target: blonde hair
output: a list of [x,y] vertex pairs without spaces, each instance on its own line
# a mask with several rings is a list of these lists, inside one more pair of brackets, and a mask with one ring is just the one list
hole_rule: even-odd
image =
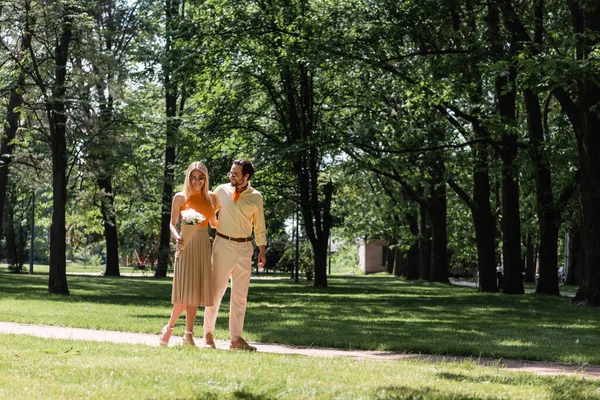
[[190,179],[191,175],[193,171],[199,171],[204,174],[205,178],[204,185],[202,191],[204,197],[208,204],[211,204],[209,193],[209,176],[207,167],[201,162],[192,162],[188,167],[186,173],[183,192],[186,200],[192,195],[193,191]]

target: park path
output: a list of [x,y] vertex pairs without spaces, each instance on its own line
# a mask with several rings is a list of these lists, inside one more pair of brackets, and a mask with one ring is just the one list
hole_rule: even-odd
[[[474,362],[483,366],[493,366],[509,371],[535,373],[533,374],[550,376],[563,375],[582,376],[600,380],[600,366],[562,364],[558,363],[479,358],[401,353],[381,351],[345,350],[328,348],[295,346],[267,343],[250,343],[258,348],[259,352],[319,357],[345,357],[362,360],[388,361],[401,360],[418,360],[428,362]],[[26,335],[44,338],[106,342],[125,344],[134,344],[152,346],[158,346],[158,335],[76,328],[40,325],[25,324],[9,322],[0,322],[0,334]],[[229,341],[215,340],[218,350],[228,350]],[[181,341],[179,337],[172,337],[170,346],[174,346]]]

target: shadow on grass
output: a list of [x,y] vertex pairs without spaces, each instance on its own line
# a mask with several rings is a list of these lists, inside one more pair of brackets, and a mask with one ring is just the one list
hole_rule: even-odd
[[53,295],[48,292],[48,275],[42,275],[0,274],[0,296],[22,299],[52,301],[61,302],[84,302],[108,304],[149,306],[156,305],[163,305],[166,297],[170,300],[171,290],[171,280],[166,279],[160,280],[149,277],[137,277],[133,278],[123,277],[80,276],[71,275],[67,277],[68,284],[71,295],[67,296]]
[[484,383],[495,383],[505,385],[520,386],[530,384],[534,378],[538,382],[547,384],[550,383],[552,378],[536,377],[534,375],[522,374],[501,375],[485,374],[474,376],[458,373],[441,372],[436,375],[444,379],[459,382]]
[[225,395],[221,392],[209,392],[205,393],[197,394],[195,398],[199,400],[217,400],[225,398],[247,400],[270,400],[275,399],[275,397],[255,394],[242,389],[243,390],[237,390],[230,394],[225,394]]
[[[434,400],[457,399],[466,400],[479,399],[482,397],[473,397],[462,394],[459,394],[444,392],[430,388],[421,388],[417,389],[405,386],[386,386],[378,389],[375,397],[378,399],[408,400],[421,399]],[[485,397],[491,399],[495,399],[495,397]]]
[[442,372],[436,375],[441,378],[457,382],[468,382],[480,384],[491,383],[521,387],[529,385],[533,385],[541,390],[545,390],[549,395],[549,399],[562,400],[566,399],[575,400],[580,400],[593,398],[600,399],[600,393],[597,393],[597,386],[595,381],[576,378],[566,379],[564,377],[536,376],[532,374],[516,374],[504,375],[484,374],[475,376],[471,376],[466,374]]
[[[295,345],[318,346],[352,349],[403,351],[420,353],[493,357],[600,364],[600,316],[595,308],[571,306],[569,299],[532,295],[514,296],[480,293],[473,289],[418,281],[407,281],[386,275],[329,277],[330,288],[317,289],[307,284],[295,284],[290,280],[252,279],[244,329],[250,340]],[[165,309],[170,307],[171,279],[157,280],[151,277],[120,277],[68,276],[71,297],[55,296],[47,293],[47,275],[18,275],[0,274],[0,298],[72,303],[79,302],[139,306],[139,317],[157,319],[157,327],[165,317]],[[217,329],[227,332],[230,294],[227,290],[217,323]],[[197,318],[200,326],[203,313],[201,309]]]
[[[567,382],[562,381],[558,378],[536,378],[532,377],[525,383],[534,384],[540,390],[546,391],[550,399],[555,400],[562,400],[566,399],[573,400],[596,399],[600,398],[597,394],[589,394],[595,390],[592,381],[580,381],[570,380]],[[378,389],[375,397],[378,399],[404,399],[408,400],[419,399],[437,400],[456,399],[505,399],[507,395],[500,395],[494,396],[486,393],[484,397],[467,395],[463,393],[456,393],[428,388],[412,388],[405,386],[386,386]],[[528,378],[525,374],[524,378]]]
[[253,394],[245,390],[238,390],[233,393],[233,398],[235,399],[250,400],[270,400],[276,398],[270,396]]
[[[295,285],[275,285],[267,281],[252,282],[245,329],[258,335],[260,341],[354,349],[405,351],[439,354],[580,362],[579,358],[590,361],[590,355],[600,352],[600,344],[594,339],[600,332],[598,325],[600,318],[594,309],[571,306],[568,299],[529,295],[515,296],[479,293],[474,289],[417,281],[408,282],[383,276],[330,277],[331,287],[323,290]],[[577,345],[574,338],[586,338],[586,348]],[[593,363],[600,363],[600,356],[592,356]]]

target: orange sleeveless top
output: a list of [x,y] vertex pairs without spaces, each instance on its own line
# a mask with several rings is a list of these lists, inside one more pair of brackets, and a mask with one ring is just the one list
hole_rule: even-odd
[[214,214],[213,208],[209,201],[208,203],[202,194],[197,194],[193,193],[184,203],[181,208],[180,211],[192,209],[204,215],[206,218],[203,222],[198,225],[201,227],[207,227],[210,219]]

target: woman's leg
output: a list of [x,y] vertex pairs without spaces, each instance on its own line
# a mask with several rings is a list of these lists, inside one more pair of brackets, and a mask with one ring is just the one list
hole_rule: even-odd
[[195,346],[195,343],[193,339],[193,332],[198,306],[186,306],[186,329],[183,340],[183,344],[186,345]]
[[186,314],[186,331],[193,332],[198,308],[197,306],[185,306]]
[[169,325],[170,327],[174,327],[177,320],[186,308],[187,307],[179,303],[174,303],[171,315],[171,317],[169,321]]
[[168,324],[163,327],[160,337],[159,338],[161,346],[167,346],[172,333],[174,327],[177,320],[185,308],[186,307],[178,303],[174,303],[170,319]]

